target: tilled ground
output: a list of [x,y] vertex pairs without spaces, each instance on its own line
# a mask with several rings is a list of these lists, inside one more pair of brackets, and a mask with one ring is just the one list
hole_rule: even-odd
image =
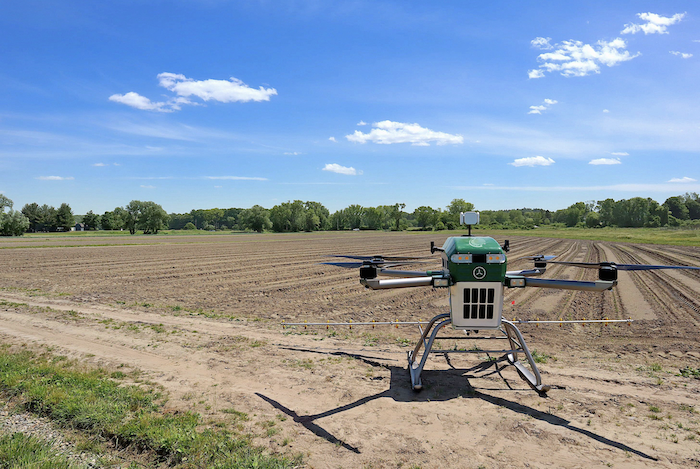
[[[529,346],[548,361],[540,365],[544,382],[553,386],[547,398],[538,397],[500,357],[485,354],[433,356],[423,373],[424,391],[411,392],[405,355],[418,339],[417,329],[406,327],[281,327],[282,322],[426,320],[447,310],[447,292],[428,288],[369,291],[359,285],[357,272],[320,264],[334,254],[429,256],[429,242],[443,243],[445,236],[438,233],[417,234],[352,232],[282,235],[32,238],[0,242],[0,328],[7,341],[51,345],[70,355],[101,363],[124,364],[140,368],[171,392],[173,407],[193,408],[213,419],[230,418],[221,410],[233,407],[250,415],[249,429],[261,435],[258,442],[274,452],[304,453],[309,467],[694,467],[700,465],[700,415],[694,410],[700,390],[700,380],[678,375],[681,368],[699,369],[700,274],[693,271],[620,272],[619,286],[611,292],[595,293],[530,288],[506,290],[504,316],[509,319],[635,319],[631,325],[521,326]],[[700,265],[700,249],[536,238],[510,238],[509,270],[532,267],[522,256],[553,253],[561,260]],[[597,271],[550,265],[545,278],[595,280]],[[442,338],[439,348],[466,347]],[[277,433],[264,430],[273,420]],[[439,267],[439,260],[424,268]]]

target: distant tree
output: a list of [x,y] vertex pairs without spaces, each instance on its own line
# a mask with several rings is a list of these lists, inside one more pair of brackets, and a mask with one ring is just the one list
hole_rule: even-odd
[[5,236],[20,236],[26,232],[29,227],[29,219],[19,211],[12,210],[13,204],[12,200],[0,193],[0,235]]
[[600,217],[599,213],[595,212],[592,212],[587,215],[586,220],[586,226],[589,228],[595,228],[600,227]]
[[391,206],[390,216],[394,223],[395,229],[398,232],[400,228],[400,222],[404,214],[402,210],[406,207],[406,203],[398,203]]
[[37,203],[33,203],[27,204],[22,208],[22,214],[28,218],[29,222],[29,231],[36,232],[43,223],[43,216],[41,208]]
[[196,230],[196,226],[191,222],[187,222],[182,229],[187,230]]
[[137,219],[137,228],[143,230],[143,234],[157,234],[159,230],[166,228],[169,220],[169,216],[162,206],[152,201],[148,201],[144,202],[140,202],[139,213]]
[[60,207],[56,211],[56,226],[60,228],[64,231],[70,231],[75,224],[74,216],[71,207],[66,203],[62,203]]
[[665,205],[670,212],[673,217],[680,220],[685,220],[689,219],[689,211],[685,204],[683,198],[679,196],[674,196],[676,197],[671,197],[666,200],[663,205]]
[[419,226],[423,228],[434,225],[435,219],[436,211],[432,208],[428,206],[420,206],[414,210],[414,216],[417,221]]
[[239,216],[240,220],[240,224],[244,228],[248,228],[260,233],[267,229],[273,228],[273,224],[270,219],[270,211],[259,205],[255,205],[249,209],[242,211]]
[[100,225],[100,218],[98,215],[94,214],[92,210],[89,210],[83,217],[82,222],[85,226],[85,230],[97,230]]
[[452,222],[455,226],[459,225],[460,212],[467,212],[475,210],[474,204],[467,202],[463,199],[453,199],[447,207],[448,219],[445,221]]
[[361,228],[365,212],[365,210],[361,205],[353,204],[344,209],[346,218],[350,229]]

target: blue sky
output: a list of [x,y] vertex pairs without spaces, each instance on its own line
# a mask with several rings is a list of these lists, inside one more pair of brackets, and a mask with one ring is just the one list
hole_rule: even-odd
[[647,197],[663,202],[669,196],[700,190],[700,6],[695,2],[537,2],[535,7],[522,2],[306,1],[52,1],[25,1],[0,3],[0,190],[20,208],[26,203],[69,204],[77,215],[93,209],[98,214],[135,199],[156,201],[169,212],[185,212],[194,208],[271,206],[289,200],[315,200],[334,211],[354,203],[371,206],[404,202],[410,211],[420,205],[444,208],[454,197],[472,201],[478,209],[537,207],[555,210],[579,201]]

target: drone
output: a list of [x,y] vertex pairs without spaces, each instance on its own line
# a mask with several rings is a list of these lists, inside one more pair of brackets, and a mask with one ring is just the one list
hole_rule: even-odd
[[[669,269],[687,269],[700,270],[700,267],[631,264],[554,261],[557,256],[539,255],[524,257],[534,262],[534,268],[508,272],[506,254],[511,250],[507,239],[502,246],[493,238],[486,236],[472,236],[471,227],[479,223],[479,212],[462,212],[460,216],[460,224],[468,226],[468,235],[448,237],[441,248],[431,242],[430,253],[440,253],[443,269],[422,271],[399,270],[394,267],[420,263],[432,258],[339,255],[333,256],[352,260],[321,263],[346,268],[359,268],[360,283],[367,288],[374,290],[415,287],[430,287],[449,290],[449,312],[437,315],[427,322],[386,323],[391,324],[417,324],[422,336],[413,350],[407,353],[412,390],[422,390],[421,374],[430,354],[469,353],[477,350],[432,350],[439,330],[451,324],[454,331],[463,331],[464,335],[447,339],[475,339],[474,335],[483,330],[502,332],[501,336],[481,338],[507,340],[510,348],[478,352],[503,353],[509,364],[514,366],[521,378],[540,395],[545,395],[552,387],[542,383],[541,375],[516,323],[523,323],[632,322],[630,320],[512,321],[503,318],[504,292],[505,288],[523,288],[532,287],[599,292],[613,289],[617,285],[618,271],[635,271]],[[598,270],[598,280],[589,281],[537,278],[545,273],[548,264],[557,264]],[[529,367],[518,359],[521,353]],[[361,325],[365,323],[348,323],[352,325]]]

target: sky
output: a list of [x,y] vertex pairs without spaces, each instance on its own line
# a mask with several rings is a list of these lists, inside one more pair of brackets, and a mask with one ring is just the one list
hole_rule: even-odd
[[408,212],[423,204],[443,209],[456,197],[474,203],[478,210],[523,208],[561,209],[579,201],[649,197],[661,202],[671,196],[700,190],[700,4],[694,1],[486,2],[462,1],[246,1],[200,0],[43,1],[0,2],[0,191],[20,209],[25,203],[70,204],[75,214],[101,213],[134,200],[150,200],[177,214],[199,208],[271,206],[290,200],[319,201],[333,212],[352,204],[371,206],[405,203]]

